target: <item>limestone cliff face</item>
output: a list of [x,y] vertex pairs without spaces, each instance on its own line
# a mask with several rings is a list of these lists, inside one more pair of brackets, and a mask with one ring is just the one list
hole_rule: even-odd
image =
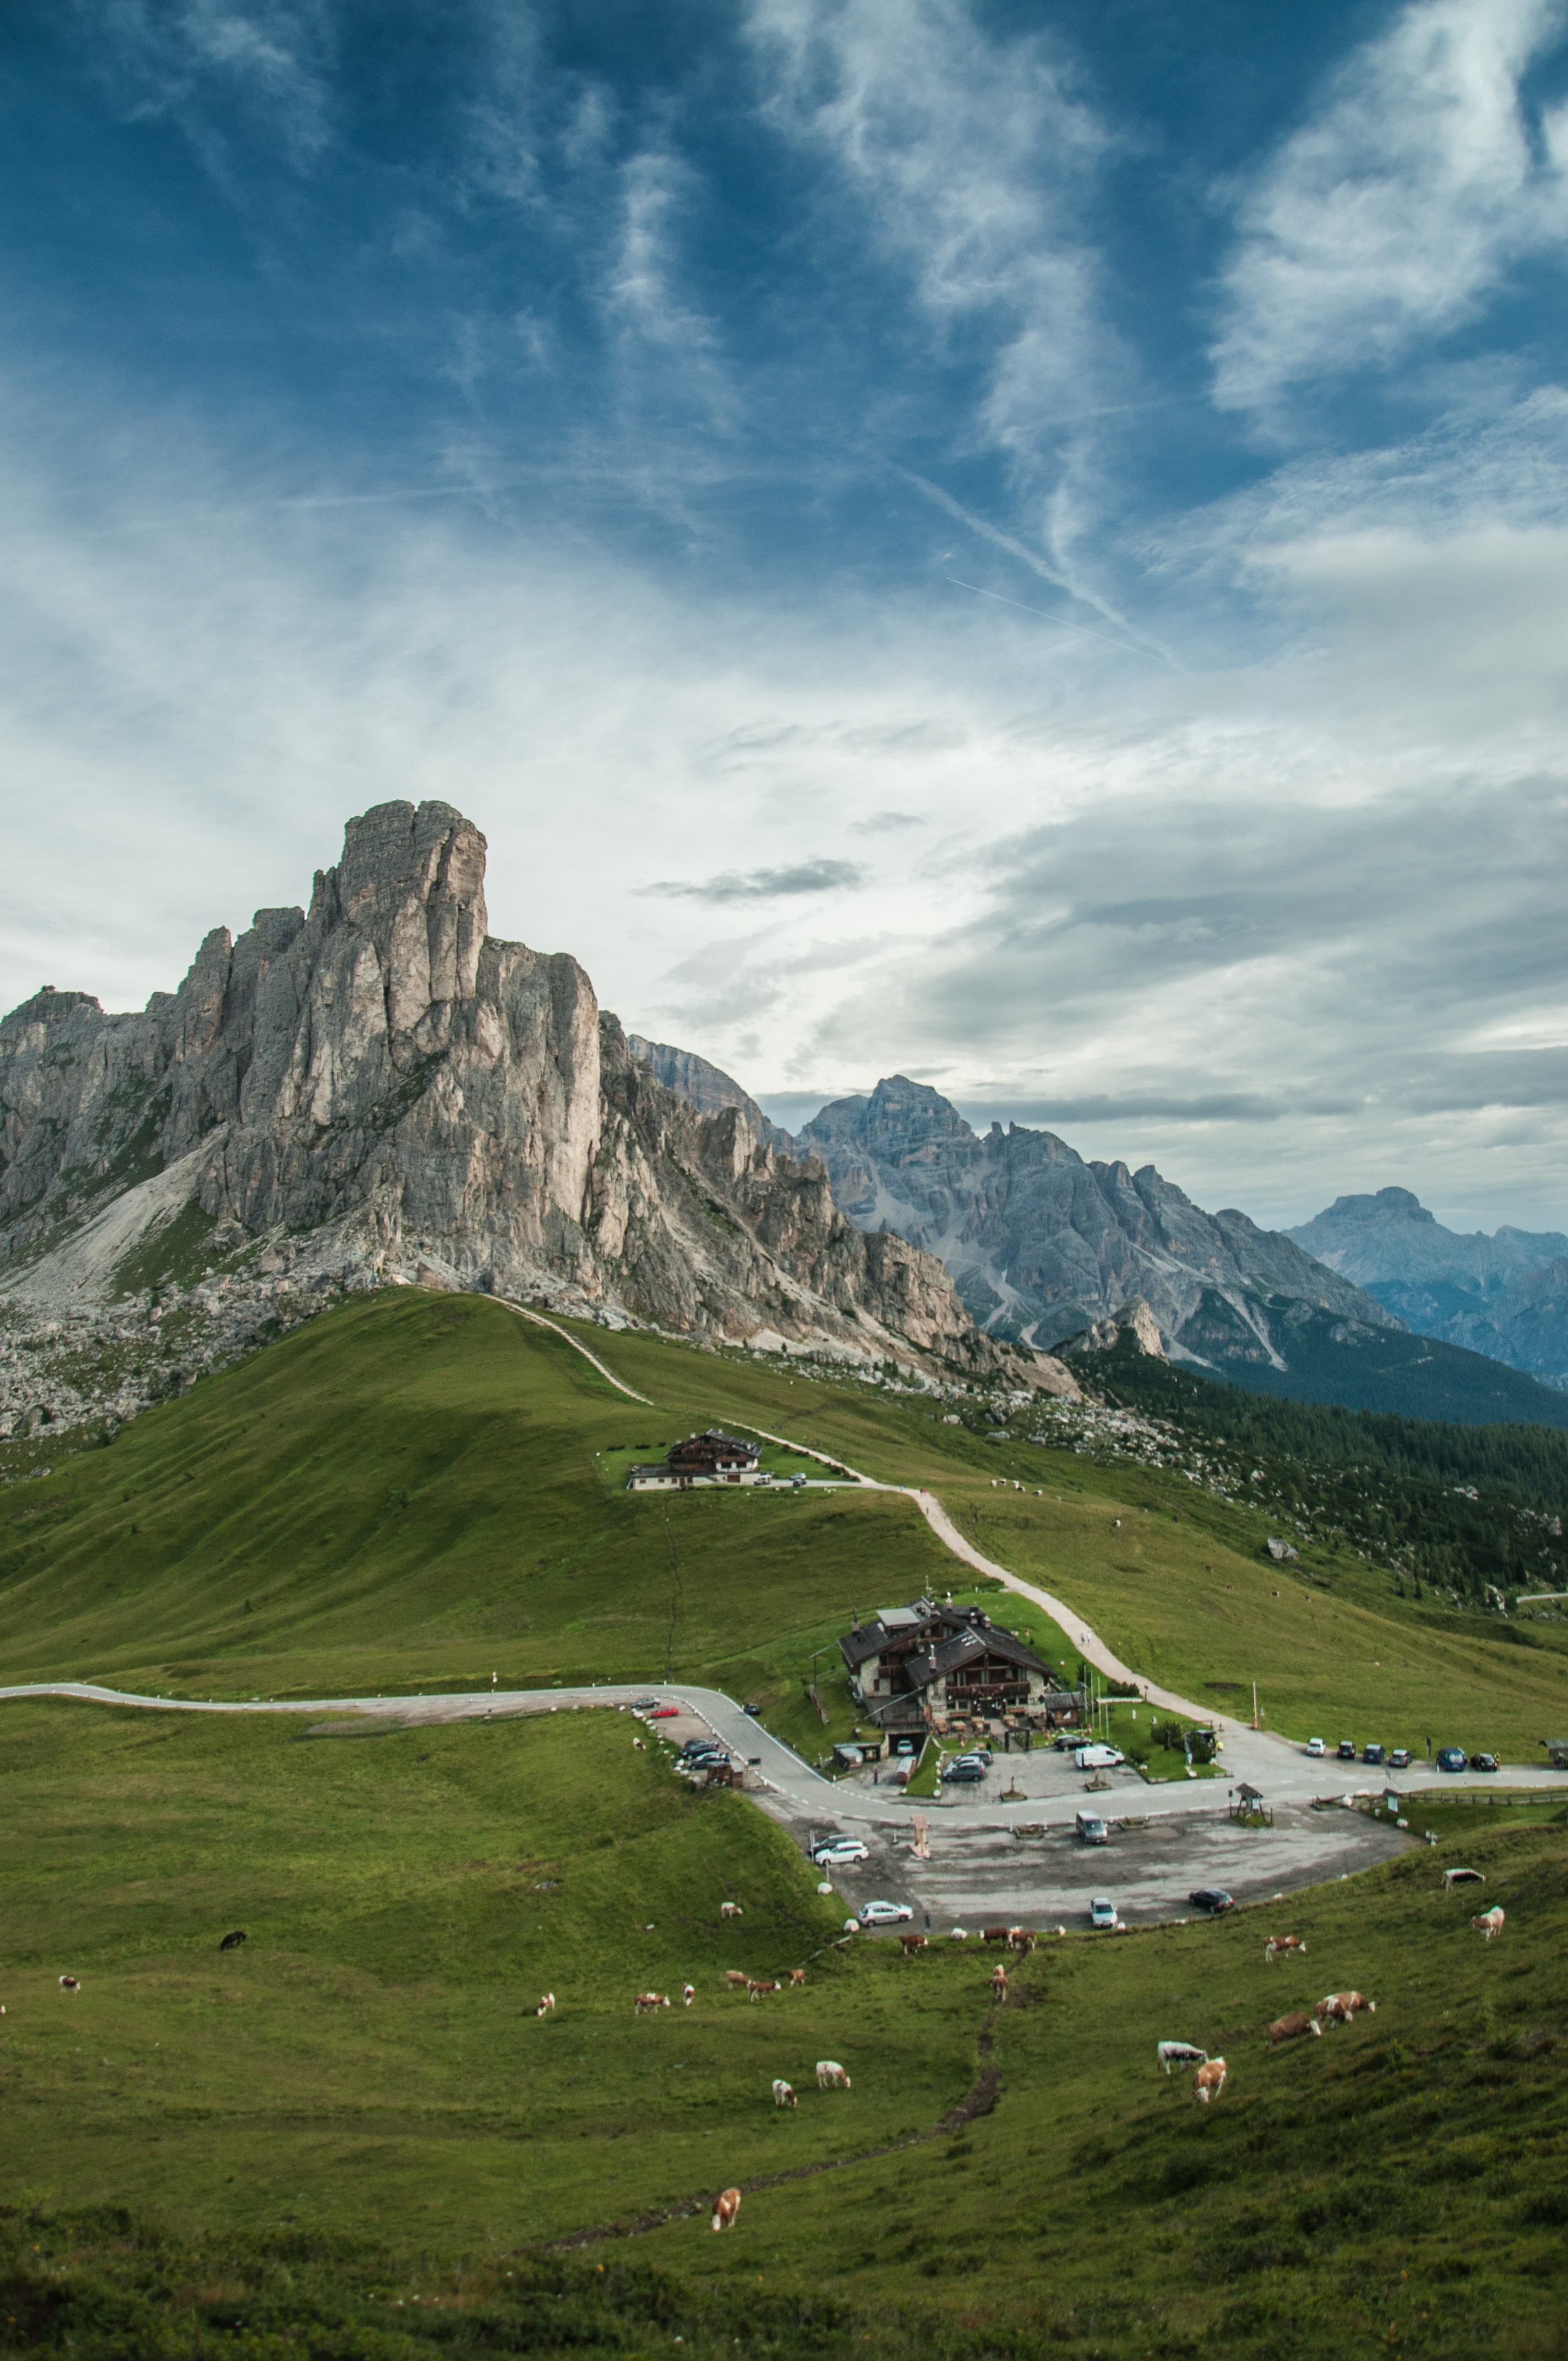
[[779,1156],[736,1107],[706,1116],[636,1060],[577,962],[487,935],[484,837],[448,804],[385,804],[349,823],[338,866],[317,875],[309,909],[262,910],[237,941],[220,929],[206,937],[182,985],[134,1015],[106,1015],[85,994],[43,991],[0,1024],[0,1263],[11,1280],[56,1241],[107,1235],[102,1214],[140,1184],[165,1220],[171,1189],[231,1238],[341,1228],[345,1257],[367,1269],[423,1257],[452,1284],[622,1306],[665,1327],[744,1338],[761,1331],[882,1356],[915,1348],[988,1369],[1005,1357],[969,1321],[940,1263],[895,1237],[867,1238],[836,1210],[823,1163]]

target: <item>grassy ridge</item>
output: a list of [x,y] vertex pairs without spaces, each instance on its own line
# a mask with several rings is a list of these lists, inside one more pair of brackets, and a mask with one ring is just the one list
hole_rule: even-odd
[[[0,1715],[0,1869],[6,1894],[0,2055],[7,2127],[0,2203],[39,2213],[30,2238],[13,2213],[5,2309],[25,2299],[19,2350],[65,2348],[93,2361],[193,2351],[400,2356],[405,2335],[456,2351],[657,2350],[719,2330],[750,2350],[905,2352],[1335,2356],[1554,2352],[1565,2267],[1568,1853],[1563,1825],[1518,1825],[1503,1803],[1462,1839],[1290,1902],[1308,1960],[1266,1967],[1261,1940],[1280,1913],[1047,1945],[1014,1971],[1014,2002],[993,2012],[976,1946],[948,1945],[911,1963],[887,1939],[830,1948],[839,1915],[784,1836],[738,1797],[694,1795],[609,1713],[418,1729],[383,1739],[305,1739],[292,1724],[138,1714],[48,1702]],[[719,2241],[691,2218],[602,2247],[625,2297],[607,2304],[584,2273],[536,2271],[537,2242],[677,2206],[733,2179],[750,2186],[738,2231]],[[1349,2029],[1269,2053],[1261,2029],[1275,2014],[1354,1983],[1380,2004]],[[1228,2056],[1232,2085],[1207,2113],[1154,2067],[1154,2041],[1176,2035]],[[163,2261],[108,2224],[46,2227],[60,2202],[151,2209],[170,2246]],[[1468,1928],[1476,1892],[1439,1892],[1446,1858],[1482,1868],[1508,1926],[1490,1947]],[[97,2347],[59,2300],[60,2268],[128,2303]],[[756,2007],[720,1991],[726,1965],[773,1971],[805,1959],[807,1988]],[[630,1995],[687,1975],[698,2004],[635,2020]],[[850,2066],[853,2092],[818,2097],[809,2070],[825,2054]],[[873,2154],[934,2125],[969,2092],[981,2109],[955,2132]],[[950,2331],[911,2341],[898,2306],[928,2305]],[[383,2257],[334,2264],[331,2239],[379,2239]],[[783,2071],[803,2093],[798,2113],[774,2112],[767,2084]],[[239,1923],[250,1943],[222,1955],[216,1937]],[[531,2005],[546,1984],[561,2005],[541,2023]],[[718,1920],[725,1893],[744,1898],[743,1920]],[[83,1988],[64,1997],[53,1979],[67,1963]]]
[[[711,1356],[649,1336],[591,1332],[595,1348],[657,1408],[630,1404],[565,1343],[486,1300],[389,1292],[334,1312],[135,1422],[117,1438],[0,1496],[4,1678],[93,1677],[181,1696],[316,1696],[585,1680],[696,1677],[763,1703],[769,1724],[810,1753],[850,1727],[835,1647],[849,1613],[959,1587],[959,1568],[905,1499],[865,1492],[626,1494],[615,1476],[620,1454],[721,1419],[775,1431],[888,1481],[929,1486],[981,1548],[1066,1599],[1141,1673],[1219,1709],[1248,1708],[1255,1678],[1270,1723],[1292,1734],[1495,1747],[1515,1761],[1540,1761],[1538,1741],[1568,1730],[1568,1635],[1545,1625],[1530,1633],[1404,1598],[1348,1550],[1308,1544],[1299,1567],[1277,1568],[1261,1554],[1269,1520],[1165,1475],[947,1426],[922,1402],[826,1376]],[[1012,1600],[999,1611],[1070,1675],[1080,1639]],[[830,1720],[824,1729],[804,1694],[815,1663]]]

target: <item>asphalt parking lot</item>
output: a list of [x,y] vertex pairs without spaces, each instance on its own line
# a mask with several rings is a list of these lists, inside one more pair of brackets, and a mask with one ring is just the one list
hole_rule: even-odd
[[[1106,1846],[1087,1846],[1067,1827],[1045,1827],[1038,1836],[999,1828],[946,1828],[930,1814],[928,1862],[915,1859],[911,1827],[856,1822],[849,1831],[866,1839],[871,1848],[868,1861],[827,1872],[849,1915],[873,1897],[911,1905],[916,1930],[945,1936],[1003,1921],[1035,1927],[1085,1927],[1091,1896],[1109,1895],[1128,1926],[1167,1923],[1194,1916],[1187,1896],[1197,1886],[1222,1885],[1240,1903],[1281,1894],[1360,1871],[1406,1850],[1412,1839],[1356,1811],[1282,1805],[1271,1828],[1245,1828],[1228,1819],[1223,1788],[1209,1784],[1203,1807],[1149,1817],[1137,1826],[1113,1825]],[[832,1821],[792,1819],[788,1825],[803,1847],[832,1831]],[[1092,1798],[1098,1807],[1135,1817],[1136,1796]]]

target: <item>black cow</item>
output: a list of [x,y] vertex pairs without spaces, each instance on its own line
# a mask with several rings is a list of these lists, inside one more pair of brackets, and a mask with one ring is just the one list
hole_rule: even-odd
[[227,1951],[243,1944],[248,1939],[245,1930],[235,1930],[225,1935],[222,1939],[219,1946],[220,1951]]

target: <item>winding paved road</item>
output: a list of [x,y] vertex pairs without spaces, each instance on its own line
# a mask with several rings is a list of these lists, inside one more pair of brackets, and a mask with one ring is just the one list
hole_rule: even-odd
[[[760,1799],[780,1816],[906,1828],[912,1806],[888,1791],[854,1781],[828,1781],[785,1743],[766,1731],[723,1692],[682,1682],[365,1697],[205,1701],[129,1693],[78,1680],[0,1686],[0,1699],[56,1696],[121,1706],[206,1713],[354,1714],[407,1723],[610,1707],[624,1708],[647,1693],[682,1700],[754,1773]],[[981,1554],[963,1537],[936,1495],[922,1488],[883,1484],[818,1450],[735,1418],[731,1423],[830,1467],[858,1488],[899,1493],[912,1500],[935,1534],[958,1559],[1038,1606],[1075,1640],[1085,1660],[1112,1679],[1136,1684],[1148,1703],[1199,1722],[1216,1722],[1223,1733],[1225,1780],[1250,1782],[1270,1801],[1300,1803],[1367,1786],[1364,1766],[1308,1758],[1297,1744],[1141,1681],[1069,1604]],[[1018,1800],[934,1801],[923,1808],[939,1812],[944,1828],[1008,1827],[1020,1819],[1059,1825],[1074,1818],[1083,1789],[1060,1759],[1039,1749],[1032,1755],[1002,1758],[1008,1775],[1033,1790]],[[1117,1773],[1105,1808],[1133,1808],[1140,1815],[1189,1814],[1217,1799],[1219,1781],[1146,1784],[1133,1773]],[[499,1298],[519,1317],[549,1330],[576,1349],[622,1395],[647,1403],[577,1337],[534,1311]],[[1426,1765],[1387,1776],[1408,1795],[1427,1788],[1495,1787],[1499,1781],[1481,1773],[1433,1774]],[[1501,1784],[1542,1787],[1563,1784],[1563,1773],[1535,1764],[1506,1766]]]

